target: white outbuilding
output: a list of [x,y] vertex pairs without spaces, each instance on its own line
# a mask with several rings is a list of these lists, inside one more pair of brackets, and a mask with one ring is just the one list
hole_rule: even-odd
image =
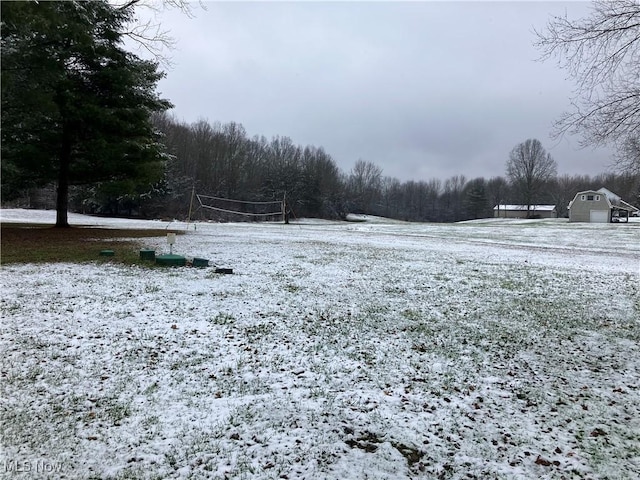
[[622,198],[605,188],[597,190],[589,190],[578,192],[568,206],[570,222],[606,223],[623,221],[627,222],[630,215],[637,214],[639,209],[621,199]]
[[557,210],[555,205],[519,205],[499,204],[494,207],[494,218],[558,218]]

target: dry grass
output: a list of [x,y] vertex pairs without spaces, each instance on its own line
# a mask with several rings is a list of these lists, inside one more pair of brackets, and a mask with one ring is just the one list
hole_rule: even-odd
[[[107,261],[131,264],[139,262],[139,250],[145,247],[143,238],[156,237],[163,237],[172,230],[157,229],[151,230],[112,229],[85,227],[74,227],[63,229],[58,229],[43,225],[3,224],[1,228],[1,241],[0,260],[1,264],[20,263],[78,262],[99,261]],[[114,250],[116,256],[110,257],[100,257],[99,252],[106,249]]]

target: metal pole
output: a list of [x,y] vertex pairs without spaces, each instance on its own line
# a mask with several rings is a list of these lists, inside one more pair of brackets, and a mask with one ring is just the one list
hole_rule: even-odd
[[192,195],[191,195],[189,211],[188,216],[188,222],[186,223],[190,223],[192,210],[194,196],[195,194],[195,183],[192,188]]

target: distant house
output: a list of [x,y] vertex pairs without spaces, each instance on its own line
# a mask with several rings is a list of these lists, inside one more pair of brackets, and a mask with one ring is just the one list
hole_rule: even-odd
[[530,205],[528,209],[526,205],[503,205],[502,204],[494,206],[494,218],[557,218],[558,214],[555,205]]
[[629,215],[638,213],[639,209],[621,199],[619,196],[604,188],[597,190],[590,190],[578,192],[568,206],[570,222],[610,223],[608,222],[628,221]]

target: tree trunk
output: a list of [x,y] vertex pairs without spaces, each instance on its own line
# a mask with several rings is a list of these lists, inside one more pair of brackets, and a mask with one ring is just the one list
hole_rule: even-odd
[[62,142],[62,147],[60,153],[56,206],[56,228],[69,228],[68,217],[69,176],[71,160],[71,141],[69,127],[67,124],[63,125]]

